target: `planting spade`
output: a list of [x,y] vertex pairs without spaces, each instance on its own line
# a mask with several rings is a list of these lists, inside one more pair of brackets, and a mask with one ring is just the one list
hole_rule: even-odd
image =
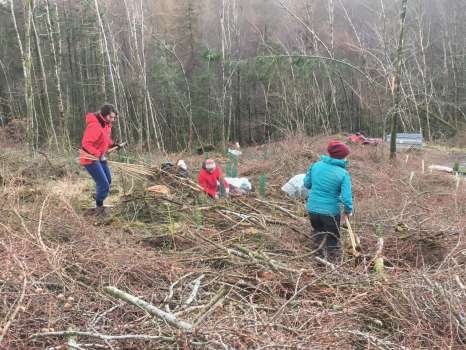
[[360,251],[361,251],[360,245],[360,241],[358,236],[356,235],[352,229],[351,225],[348,218],[346,218],[345,221],[348,231],[350,238],[352,249],[352,255],[356,257],[360,256],[361,255]]

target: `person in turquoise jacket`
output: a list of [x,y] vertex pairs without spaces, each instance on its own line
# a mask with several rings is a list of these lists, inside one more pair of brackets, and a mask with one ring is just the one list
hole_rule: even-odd
[[329,156],[325,155],[321,156],[320,160],[310,166],[304,179],[304,187],[310,190],[307,203],[307,209],[314,232],[313,237],[319,253],[324,258],[334,259],[339,255],[340,220],[345,221],[348,216],[352,215],[352,198],[351,177],[347,169],[347,158],[350,153],[349,147],[345,144],[339,141],[331,141],[328,145],[327,149]]

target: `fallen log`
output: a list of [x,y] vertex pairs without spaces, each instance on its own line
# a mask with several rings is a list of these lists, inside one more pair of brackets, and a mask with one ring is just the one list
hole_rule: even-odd
[[109,335],[92,332],[84,331],[77,331],[73,330],[71,331],[60,331],[50,332],[36,333],[31,335],[30,338],[49,337],[82,337],[99,339],[105,341],[128,340],[145,340],[143,341],[152,340],[175,341],[175,338],[171,337],[159,336],[155,336],[140,334],[114,335]]
[[120,290],[112,286],[108,286],[104,287],[104,291],[108,294],[113,297],[124,301],[140,308],[152,315],[157,317],[165,321],[172,326],[176,327],[176,328],[188,331],[192,329],[193,325],[185,321],[177,319],[177,317],[170,313],[166,312],[143,300]]

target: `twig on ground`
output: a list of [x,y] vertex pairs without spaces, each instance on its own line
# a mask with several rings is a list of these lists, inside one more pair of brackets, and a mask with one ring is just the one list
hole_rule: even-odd
[[206,276],[203,274],[197,278],[193,283],[193,287],[192,291],[190,295],[184,303],[184,306],[189,306],[196,297],[198,293],[201,283],[202,279]]
[[108,314],[109,314],[118,308],[124,306],[122,305],[126,305],[124,303],[120,303],[120,304],[112,306],[111,308],[99,314],[96,314],[90,323],[90,327],[94,328],[96,324],[97,325],[100,320]]
[[172,326],[184,330],[188,331],[192,329],[192,324],[181,320],[178,320],[175,315],[166,312],[162,310],[157,308],[153,305],[148,303],[141,299],[120,290],[112,286],[108,286],[103,289],[106,293],[118,299],[125,301],[142,309],[150,314],[159,318],[165,321]]
[[51,332],[35,333],[30,336],[30,338],[51,337],[70,337],[75,336],[80,337],[95,338],[100,339],[104,341],[129,340],[153,340],[174,341],[175,339],[171,337],[161,336],[156,336],[136,334],[120,335],[107,335],[98,333],[82,331],[59,331],[55,332]]
[[220,302],[224,299],[231,289],[227,287],[223,286],[219,291],[213,299],[206,305],[204,309],[202,309],[198,316],[195,320],[194,323],[194,327],[198,327],[203,321],[203,320],[211,314]]
[[292,213],[287,209],[283,208],[283,207],[273,203],[258,199],[255,199],[257,202],[265,204],[273,207],[281,211],[286,214],[292,218],[297,220],[301,219],[301,218]]
[[[22,278],[23,282],[21,291],[14,308],[10,314],[6,318],[6,320],[2,328],[0,335],[0,346],[8,331],[15,319],[20,310],[23,305],[22,304],[26,294],[27,280],[26,271],[25,273],[25,268],[22,262],[13,254],[13,259],[21,270]],[[6,245],[2,242],[0,242],[6,250]]]
[[169,311],[170,313],[170,308],[168,304],[168,303],[173,297],[174,293],[174,289],[177,284],[181,281],[187,277],[188,277],[194,273],[192,272],[189,273],[184,275],[176,281],[170,285],[168,294],[165,298],[163,302],[165,305],[166,303],[165,307],[168,313]]
[[338,333],[345,333],[365,338],[367,340],[372,343],[372,344],[381,348],[381,349],[394,350],[392,349],[401,350],[410,350],[410,349],[401,345],[385,340],[383,340],[371,334],[365,333],[360,331],[350,330],[336,330],[333,332]]
[[320,257],[316,256],[317,257],[314,257],[316,261],[317,261],[322,264],[329,267],[333,270],[336,268],[335,265],[324,259]]

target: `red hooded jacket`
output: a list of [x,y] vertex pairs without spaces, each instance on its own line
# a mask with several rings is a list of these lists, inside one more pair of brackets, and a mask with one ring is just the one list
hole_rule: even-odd
[[[199,174],[198,183],[209,196],[214,197],[217,193],[218,186],[218,182],[222,176],[220,168],[216,166],[212,173],[208,172],[206,169],[202,168]],[[224,179],[225,188],[228,188],[228,183]]]
[[[82,150],[98,158],[99,158],[105,154],[113,143],[111,139],[111,123],[109,123],[99,114],[97,115],[93,113],[87,113],[86,118],[86,128],[82,140]],[[93,160],[86,159],[84,154],[80,154],[80,165],[87,165],[92,164]]]

